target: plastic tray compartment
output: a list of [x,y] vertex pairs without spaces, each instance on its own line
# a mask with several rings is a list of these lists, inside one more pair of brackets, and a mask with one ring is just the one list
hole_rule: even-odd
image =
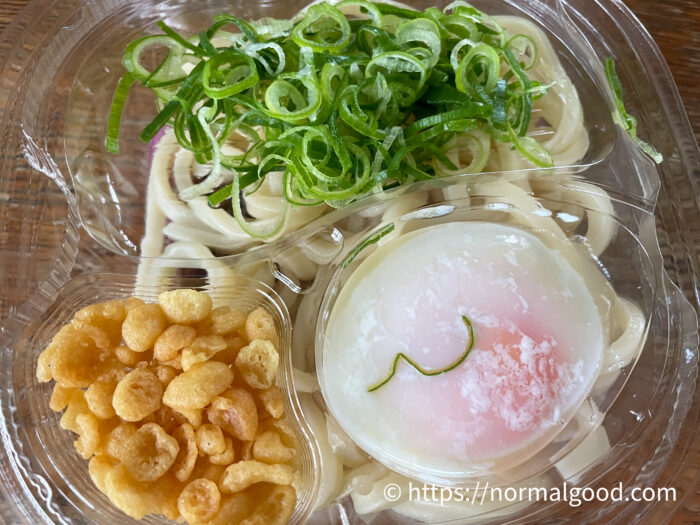
[[[275,257],[275,265],[290,283],[302,283],[301,295],[293,302],[293,295],[282,293],[294,317],[293,366],[322,382],[324,331],[339,291],[358,263],[401,230],[409,231],[446,222],[472,220],[525,224],[529,230],[543,234],[555,223],[573,244],[583,242],[591,258],[620,297],[636,306],[645,318],[643,345],[615,366],[603,365],[589,397],[566,428],[537,457],[508,471],[474,476],[461,480],[443,480],[443,484],[473,488],[476,484],[553,486],[564,481],[594,488],[622,481],[627,491],[636,486],[646,486],[646,469],[662,467],[656,452],[644,443],[668,422],[681,422],[690,406],[695,371],[687,349],[697,347],[697,321],[693,310],[663,272],[651,214],[617,199],[611,199],[595,187],[569,178],[534,197],[525,192],[518,181],[475,182],[467,187],[409,191],[394,201],[347,210],[334,225],[335,233],[327,237],[346,241],[331,260],[325,264],[312,284],[293,274],[300,262],[285,266],[285,260],[305,252],[313,259],[318,253],[313,242],[300,242]],[[358,523],[386,522],[404,523],[407,518],[436,522],[448,519],[462,520],[470,517],[482,522],[497,522],[506,518],[537,522],[548,517],[571,515],[572,509],[565,504],[494,506],[465,505],[460,509],[405,504],[396,507],[380,497],[388,483],[399,483],[407,494],[409,479],[379,467],[373,459],[363,464],[362,453],[329,413],[320,388],[307,385],[300,395],[302,405],[323,453],[320,474],[323,478],[321,500],[335,493],[351,496],[316,512],[311,523],[335,522],[345,514]],[[574,510],[578,519],[587,522],[615,515],[621,520],[645,511],[641,505],[633,507],[622,502],[583,506]],[[671,401],[667,393],[683,387],[682,407]],[[358,216],[366,217],[362,230],[352,227]],[[376,238],[391,223],[395,227],[386,237]],[[406,466],[397,467],[385,456],[383,462],[406,473]],[[613,309],[612,316],[626,316],[624,305],[622,310]],[[613,342],[626,335],[618,331],[611,335]]]
[[[60,414],[52,411],[48,404],[54,382],[39,383],[36,378],[37,358],[61,326],[69,322],[76,311],[88,305],[135,296],[147,302],[156,302],[159,292],[179,288],[206,288],[207,280],[175,276],[160,280],[157,286],[140,281],[135,276],[120,274],[87,274],[71,280],[61,291],[57,301],[45,314],[37,316],[29,322],[5,364],[6,376],[2,394],[3,440],[7,448],[2,460],[7,482],[15,487],[11,505],[4,507],[3,517],[7,523],[141,523],[128,517],[110,503],[107,497],[95,487],[87,472],[88,463],[73,448],[74,434],[59,427]],[[319,454],[305,420],[300,419],[300,408],[293,382],[290,358],[291,327],[288,312],[284,304],[273,290],[258,281],[239,276],[235,280],[208,290],[216,306],[227,305],[249,311],[261,306],[273,315],[280,338],[281,358],[277,384],[285,394],[287,419],[294,430],[301,445],[301,457],[297,507],[289,523],[304,523],[312,510],[319,481],[315,475]],[[150,516],[143,523],[170,523],[166,518]]]

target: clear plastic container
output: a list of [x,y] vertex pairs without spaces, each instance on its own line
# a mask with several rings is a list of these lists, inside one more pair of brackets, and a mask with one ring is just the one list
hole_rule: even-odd
[[[590,144],[581,160],[543,175],[531,170],[446,179],[387,194],[386,200],[363,201],[324,216],[277,241],[239,254],[205,260],[185,260],[177,252],[164,259],[140,259],[139,243],[144,232],[144,196],[150,159],[148,147],[134,138],[155,112],[147,93],[134,91],[124,116],[123,155],[109,157],[103,146],[106,112],[120,68],[121,50],[129,40],[155,30],[161,18],[186,32],[208,27],[212,15],[227,10],[243,17],[290,16],[304,3],[157,2],[57,0],[33,3],[2,36],[0,50],[0,99],[7,101],[0,114],[0,128],[3,132],[0,192],[8,202],[0,208],[0,237],[7,248],[0,256],[0,283],[3,288],[0,383],[1,428],[4,453],[0,459],[0,515],[7,523],[104,522],[124,519],[90,488],[78,455],[65,456],[73,437],[56,428],[57,416],[46,411],[46,386],[37,386],[33,373],[36,357],[59,324],[83,304],[135,292],[149,295],[174,286],[211,286],[212,290],[226,289],[241,274],[274,287],[283,303],[273,301],[283,325],[289,309],[292,330],[290,353],[284,353],[290,407],[299,415],[301,437],[312,428],[305,458],[309,476],[294,519],[302,520],[317,506],[308,523],[365,523],[464,522],[467,517],[400,503],[393,509],[379,503],[375,492],[397,476],[378,467],[342,491],[341,441],[329,442],[327,436],[344,437],[328,416],[322,395],[315,387],[316,358],[329,305],[327,286],[343,261],[360,242],[387,223],[384,207],[409,201],[398,217],[420,209],[426,223],[465,218],[496,203],[522,209],[522,203],[498,190],[501,183],[536,194],[536,219],[548,212],[569,214],[580,229],[567,230],[567,236],[583,235],[594,217],[616,226],[608,249],[596,252],[617,293],[634,301],[642,310],[650,331],[643,350],[586,401],[600,416],[573,418],[564,432],[567,446],[550,450],[526,474],[507,478],[551,487],[566,480],[581,487],[611,486],[621,480],[625,487],[674,486],[677,502],[589,503],[576,508],[556,502],[479,508],[478,522],[540,523],[565,518],[583,522],[629,522],[646,517],[655,524],[668,518],[693,488],[694,476],[688,457],[694,451],[699,413],[696,379],[698,358],[696,245],[686,228],[698,222],[696,174],[700,156],[668,69],[651,38],[620,1],[602,0],[580,3],[558,0],[474,2],[490,14],[515,14],[531,19],[546,31],[581,98]],[[613,106],[599,60],[613,55],[625,92],[627,110],[638,117],[640,134],[664,154],[665,162],[655,167],[613,123],[610,113]],[[602,434],[610,447],[588,453],[585,447]],[[603,189],[611,198],[605,210],[590,202]],[[350,447],[343,458],[354,465],[367,457]],[[207,271],[207,277],[187,280],[192,268]],[[476,184],[481,190],[465,200],[464,188]],[[306,265],[310,249],[316,259],[313,272]],[[292,366],[301,372],[290,378]],[[358,261],[373,250],[361,251]]]
[[[31,486],[36,479],[48,490],[35,493],[40,508],[33,512],[27,507],[24,518],[33,523],[68,520],[98,523],[137,523],[111,504],[108,498],[96,488],[86,470],[87,464],[73,448],[73,434],[59,427],[60,414],[51,410],[48,405],[53,383],[39,383],[36,376],[37,358],[61,326],[69,322],[76,311],[88,305],[134,296],[147,302],[156,302],[160,292],[181,288],[206,288],[216,307],[225,305],[247,311],[262,307],[272,314],[280,337],[281,359],[276,383],[286,396],[285,411],[301,445],[301,461],[298,491],[299,499],[290,523],[303,523],[312,511],[318,480],[314,474],[319,462],[319,454],[307,423],[301,416],[301,410],[293,383],[291,360],[291,322],[285,305],[276,293],[263,283],[240,276],[227,283],[217,283],[217,287],[208,287],[206,279],[190,277],[172,277],[150,286],[131,275],[109,274],[85,274],[72,279],[63,287],[53,307],[27,325],[25,333],[31,335],[14,346],[12,389],[17,397],[15,417],[16,424],[11,431],[12,456],[20,460],[13,465],[16,474]],[[165,518],[148,518],[150,523],[169,522]]]

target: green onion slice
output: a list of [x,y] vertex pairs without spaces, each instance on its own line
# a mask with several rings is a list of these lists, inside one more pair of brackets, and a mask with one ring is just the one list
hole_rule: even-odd
[[120,79],[116,90],[114,96],[108,120],[106,142],[106,148],[108,152],[116,154],[119,153],[119,130],[121,117],[128,93],[131,87],[136,79],[131,74],[127,73]]
[[[500,59],[498,53],[493,47],[486,44],[480,43],[471,48],[467,54],[461,60],[455,74],[456,87],[460,91],[471,94],[478,98],[479,96],[475,89],[475,85],[480,85],[487,94],[493,91],[500,76]],[[481,72],[477,73],[478,68]]]
[[511,138],[516,149],[521,155],[538,167],[547,168],[552,167],[554,163],[550,153],[540,144],[533,138],[528,136],[519,136],[510,128]]
[[[418,43],[423,44],[429,53],[423,61],[426,69],[431,68],[439,61],[442,48],[442,41],[439,28],[433,21],[426,18],[419,18],[405,22],[398,27],[396,35],[396,41],[401,45],[405,47],[412,43]],[[408,52],[414,54],[415,48],[409,48]]]
[[[270,77],[274,77],[280,74],[284,71],[286,63],[286,56],[284,51],[280,45],[274,42],[264,42],[262,43],[254,43],[247,46],[244,50],[245,53],[256,60],[260,62],[267,73]],[[269,50],[275,53],[277,58],[277,64],[274,70],[272,68],[268,59],[262,53],[263,50]]]
[[657,165],[663,161],[663,155],[659,152],[650,144],[638,138],[637,133],[637,119],[633,116],[628,114],[625,108],[623,101],[622,87],[615,69],[614,61],[611,57],[607,57],[604,62],[604,66],[607,80],[612,92],[617,111],[613,113],[613,120],[628,133],[633,142],[637,147],[651,158]]
[[[288,122],[298,122],[311,117],[320,108],[322,100],[319,84],[314,77],[304,76],[300,78],[295,74],[291,75],[282,75],[280,79],[275,81],[267,88],[265,95],[266,113],[275,118]],[[303,87],[307,92],[306,96],[300,91],[299,87]]]
[[206,94],[213,99],[220,99],[232,96],[256,85],[259,78],[253,57],[234,51],[225,51],[216,55],[205,63],[202,73],[202,86]]
[[522,65],[523,70],[530,70],[535,64],[538,57],[536,47],[533,40],[528,36],[521,34],[517,34],[510,39],[506,45],[506,47],[518,59],[522,58],[524,60],[518,60]]
[[401,106],[407,106],[415,101],[427,78],[427,71],[423,62],[411,54],[399,51],[380,54],[372,59],[365,68],[365,76],[371,78],[382,72],[394,88],[394,96]]
[[351,11],[347,8],[354,7],[358,7],[362,13],[366,13],[371,21],[372,26],[379,28],[383,28],[384,22],[382,14],[375,4],[364,0],[344,0],[334,5],[335,7],[345,14],[346,12]]
[[341,51],[350,42],[351,32],[349,22],[340,10],[328,4],[323,3],[310,6],[302,20],[294,28],[292,32],[292,40],[301,47],[309,47],[317,52],[328,52],[333,53]]
[[[167,67],[173,64],[177,64],[179,59],[183,56],[185,49],[178,41],[169,36],[146,36],[133,41],[126,47],[122,62],[127,71],[136,79],[143,82],[149,81],[152,86],[159,81],[168,81],[172,80],[173,68]],[[168,48],[168,55],[158,68],[161,73],[158,78],[153,78],[153,72],[149,71],[141,64],[140,59],[143,52],[151,46],[163,46]],[[181,82],[185,76],[181,70],[178,75]]]

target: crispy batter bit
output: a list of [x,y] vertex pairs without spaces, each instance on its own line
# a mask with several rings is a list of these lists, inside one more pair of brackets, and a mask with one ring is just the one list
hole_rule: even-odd
[[89,462],[89,473],[96,486],[123,512],[139,520],[150,514],[161,514],[170,519],[195,523],[286,523],[294,510],[297,494],[291,485],[299,446],[284,419],[284,395],[274,384],[279,364],[279,338],[273,316],[262,307],[249,313],[226,306],[212,309],[213,301],[206,293],[193,290],[176,290],[160,294],[157,305],[132,298],[89,306],[77,312],[70,323],[62,327],[37,360],[37,377],[41,382],[56,381],[49,405],[56,412],[62,411],[61,428],[76,433],[75,450]]

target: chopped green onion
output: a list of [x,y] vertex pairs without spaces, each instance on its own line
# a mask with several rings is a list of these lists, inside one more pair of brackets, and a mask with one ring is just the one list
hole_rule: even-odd
[[[259,79],[257,70],[253,58],[247,55],[232,51],[224,51],[214,56],[206,62],[202,71],[201,83],[205,93],[213,99],[220,99],[232,96],[256,85]],[[220,70],[222,66],[227,66],[224,70]]]
[[383,15],[376,5],[364,0],[344,0],[334,5],[335,7],[342,11],[345,7],[355,6],[359,7],[361,11],[367,13],[374,27],[382,28],[384,24]]
[[[292,32],[292,37],[295,43],[301,47],[309,47],[316,52],[325,52],[335,53],[341,51],[351,40],[351,31],[349,23],[343,12],[328,4],[322,3],[310,6],[301,22],[296,25]],[[325,20],[332,23],[323,23]]]
[[[216,207],[232,197],[233,184],[232,183],[221,188],[209,196],[208,198],[209,206]],[[239,188],[242,189],[252,184],[258,180],[257,169],[255,173],[250,172],[240,176],[239,179]]]
[[166,63],[177,63],[177,60],[183,56],[185,49],[181,44],[170,36],[161,35],[143,37],[133,41],[126,47],[122,63],[127,70],[134,78],[143,82],[147,80],[153,82],[152,73],[145,68],[140,62],[140,58],[145,49],[155,45],[167,47],[169,51],[168,55],[159,68],[161,71]]
[[399,75],[406,74],[406,75],[417,74],[418,78],[417,82],[408,78],[403,79],[402,86],[415,92],[420,90],[425,82],[426,78],[426,68],[421,61],[412,55],[405,52],[396,51],[394,52],[386,52],[374,57],[366,66],[365,71],[365,76],[371,78],[379,74],[379,70],[384,69],[389,78],[395,81],[399,79]]
[[[215,17],[211,26],[196,35],[182,35],[162,21],[158,25],[164,34],[141,37],[126,46],[123,62],[127,72],[118,85],[110,113],[106,141],[107,151],[118,152],[119,120],[131,84],[136,81],[155,92],[158,112],[139,137],[149,142],[164,126],[172,126],[179,146],[193,152],[196,162],[213,166],[208,176],[180,194],[185,200],[206,194],[210,205],[219,206],[230,198],[234,217],[243,230],[258,238],[268,238],[282,230],[278,220],[266,220],[263,228],[244,221],[240,199],[259,188],[270,171],[281,172],[285,208],[325,204],[337,208],[368,195],[411,182],[484,169],[492,140],[508,143],[536,167],[552,166],[552,157],[538,142],[527,136],[534,99],[546,95],[546,87],[529,79],[526,72],[537,60],[536,44],[526,35],[508,35],[495,19],[460,0],[441,10],[434,7],[421,11],[362,0],[343,0],[337,4],[315,3],[292,20],[248,21],[226,14]],[[234,132],[249,139],[244,153],[226,157],[221,149]],[[146,52],[166,48],[167,56],[150,71]],[[458,164],[452,148],[465,148],[473,159],[467,167]]]
[[479,98],[479,94],[476,91],[476,85],[480,85],[487,94],[493,91],[499,78],[500,72],[500,59],[497,51],[492,46],[482,43],[480,43],[471,48],[464,58],[460,62],[455,74],[455,80],[457,89],[463,92],[472,94],[475,98]]
[[554,163],[550,153],[534,139],[528,136],[517,136],[511,129],[511,134],[512,140],[516,149],[522,156],[526,158],[538,167],[547,168],[552,167]]
[[529,37],[521,34],[517,34],[510,39],[506,45],[506,48],[510,50],[515,57],[522,57],[529,60],[526,62],[522,62],[522,66],[523,70],[529,70],[534,66],[537,60],[537,54],[536,47],[533,40]]
[[[266,112],[273,117],[288,122],[298,122],[312,117],[320,107],[322,102],[319,85],[315,79],[309,76],[300,79],[295,75],[285,76],[273,82],[266,91],[265,98]],[[297,81],[307,90],[306,97],[302,93],[292,81]]]
[[413,19],[417,18],[421,16],[421,12],[409,9],[402,8],[391,4],[375,3],[374,4],[376,7],[382,14],[387,15],[392,15],[396,16],[400,18],[409,19]]
[[129,91],[135,80],[135,79],[129,72],[120,79],[116,90],[114,96],[108,120],[106,140],[106,148],[109,153],[119,153],[119,132],[121,116],[126,100]]
[[[247,46],[244,50],[244,52],[261,63],[269,76],[273,78],[280,74],[284,71],[286,63],[286,56],[283,49],[277,43],[271,42],[264,42],[262,43],[254,43]],[[268,49],[274,52],[277,56],[277,65],[273,71],[268,61],[263,55],[261,51]]]
[[157,24],[160,29],[168,36],[183,47],[193,52],[196,56],[201,57],[205,56],[202,49],[188,41],[171,28],[163,21],[159,21]]
[[[425,45],[427,50],[430,52],[424,63],[426,68],[434,67],[439,62],[442,46],[442,41],[439,28],[434,21],[426,18],[418,18],[413,20],[405,22],[398,27],[396,34],[396,41],[401,46],[407,46],[412,43],[421,43]],[[409,53],[415,54],[415,51],[420,48],[410,47]]]
[[259,41],[257,31],[252,25],[238,17],[224,14],[214,17],[215,24],[206,31],[206,36],[210,39],[223,27],[228,24],[231,24],[238,28],[247,39],[250,42],[254,43]]
[[663,155],[659,152],[650,144],[638,138],[637,133],[637,119],[633,116],[628,114],[624,106],[622,88],[620,81],[615,69],[614,61],[611,57],[607,57],[604,62],[605,71],[608,83],[611,89],[616,106],[616,110],[613,114],[614,121],[627,132],[635,145],[652,159],[655,163],[660,164],[663,160]]

